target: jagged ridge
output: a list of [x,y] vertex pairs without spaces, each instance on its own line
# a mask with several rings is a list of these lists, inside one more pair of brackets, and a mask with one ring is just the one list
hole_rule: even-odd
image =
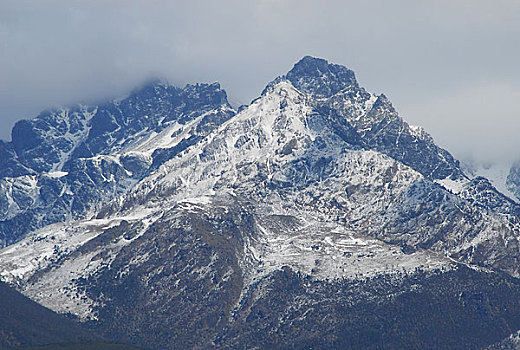
[[[411,305],[436,300],[423,314],[435,314],[433,326],[446,331],[445,346],[455,347],[454,338],[475,348],[498,341],[508,334],[506,329],[519,329],[518,320],[506,310],[517,310],[519,305],[503,296],[517,293],[516,279],[496,271],[518,275],[518,206],[481,179],[469,180],[448,152],[437,147],[427,133],[403,121],[385,96],[375,96],[359,86],[352,71],[321,59],[305,57],[286,75],[270,83],[259,98],[235,115],[221,98],[207,109],[204,94],[194,96],[192,118],[184,122],[182,112],[172,124],[160,122],[161,129],[139,133],[130,141],[118,114],[100,113],[101,122],[88,124],[95,130],[105,124],[108,130],[83,143],[88,152],[72,162],[105,162],[102,179],[117,175],[117,166],[111,167],[110,159],[122,169],[118,184],[126,177],[135,180],[111,195],[88,200],[97,205],[92,219],[49,225],[0,252],[3,278],[17,284],[27,295],[61,312],[72,312],[120,340],[157,347],[261,346],[276,347],[295,342],[299,346],[336,347],[358,345],[377,347],[380,340],[400,347],[408,335],[416,346],[432,347],[418,328],[406,327],[404,339],[392,332],[371,342],[341,315],[361,313],[378,305],[389,305],[404,316],[408,298],[415,300]],[[381,307],[381,318],[367,321],[374,334],[391,320]],[[450,332],[455,326],[453,315],[461,315],[469,324],[458,335]],[[504,286],[499,291],[480,289],[472,280]],[[321,310],[339,310],[345,305],[353,306],[344,312],[313,310],[314,304],[325,296]],[[497,318],[505,326],[482,332]],[[438,288],[440,298],[421,292]],[[333,315],[335,322],[321,324],[326,314]],[[162,85],[151,90],[180,91]],[[150,104],[128,105],[139,111]],[[469,288],[473,292],[469,297],[459,293]],[[476,309],[486,310],[474,321]],[[380,292],[390,287],[393,291],[390,296]],[[278,321],[271,310],[286,317]],[[319,333],[309,325],[319,323]],[[471,341],[467,334],[481,334]],[[442,289],[447,280],[450,286],[448,291]],[[286,300],[279,296],[289,289]]]

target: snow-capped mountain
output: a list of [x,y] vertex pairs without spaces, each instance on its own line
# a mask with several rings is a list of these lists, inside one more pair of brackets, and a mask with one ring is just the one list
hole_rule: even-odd
[[[159,83],[152,83],[134,92],[128,98],[97,106],[77,106],[46,111],[34,119],[20,121],[13,127],[11,143],[0,142],[0,246],[15,242],[29,232],[50,224],[93,215],[102,204],[124,193],[149,172],[180,151],[207,135],[211,130],[235,113],[227,103],[225,93],[218,84],[189,85],[181,89]],[[189,132],[190,138],[184,138]]]
[[5,248],[0,251],[0,276],[31,298],[56,311],[73,314],[103,334],[117,340],[154,348],[382,348],[481,348],[497,342],[520,328],[519,233],[520,206],[482,177],[468,178],[457,161],[422,129],[405,123],[384,95],[377,96],[360,87],[351,69],[306,56],[285,75],[274,79],[252,103],[234,112],[218,84],[188,86],[182,89],[155,82],[121,100],[99,106],[83,106],[49,112],[14,126],[12,143],[0,143],[3,158],[1,235]]

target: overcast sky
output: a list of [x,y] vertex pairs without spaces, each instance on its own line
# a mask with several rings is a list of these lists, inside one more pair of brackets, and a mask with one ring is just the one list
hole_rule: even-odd
[[339,1],[274,0],[106,1],[40,0],[36,1],[0,0],[0,138],[10,139],[10,130],[15,120],[33,117],[46,107],[120,96],[150,77],[162,77],[181,87],[184,83],[219,81],[233,100],[246,103],[257,96],[268,81],[288,71],[299,58],[308,54],[325,58],[353,69],[361,85],[376,93],[386,93],[407,122],[424,126],[440,144],[460,158],[474,152],[480,160],[520,158],[520,114],[516,105],[520,102],[520,1],[506,0],[393,1],[389,0]]

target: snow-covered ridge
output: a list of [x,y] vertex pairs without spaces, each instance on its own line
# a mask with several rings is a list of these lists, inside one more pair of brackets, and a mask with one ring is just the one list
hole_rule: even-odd
[[[182,119],[165,122],[165,115],[159,118],[160,129],[143,128],[129,140],[118,140],[109,154],[96,154],[77,161],[86,167],[93,165],[99,171],[80,179],[86,181],[96,175],[101,180],[98,185],[123,184],[122,188],[107,186],[99,200],[89,217],[46,226],[0,252],[0,277],[18,285],[28,296],[59,312],[71,312],[85,319],[98,317],[91,311],[102,304],[102,300],[92,300],[78,287],[77,279],[95,276],[102,269],[109,269],[122,250],[143,238],[154,223],[166,220],[163,213],[180,216],[203,215],[212,219],[224,196],[246,203],[255,223],[251,236],[246,235],[238,256],[247,285],[287,266],[304,275],[320,280],[362,279],[383,274],[450,269],[459,262],[444,255],[456,255],[470,267],[481,262],[475,251],[490,244],[496,252],[484,257],[483,263],[491,266],[504,256],[509,257],[508,245],[519,231],[506,216],[478,208],[460,195],[465,189],[467,179],[447,177],[433,180],[391,152],[407,142],[425,141],[428,137],[419,129],[405,126],[386,100],[360,89],[339,89],[329,98],[338,115],[320,113],[322,106],[308,93],[297,88],[288,80],[282,79],[268,87],[261,97],[232,117],[220,123],[206,133],[196,131],[206,118],[232,111],[226,106],[192,115],[188,121]],[[362,143],[363,147],[338,132],[339,127],[349,128],[350,122],[360,136],[369,135],[373,141],[390,129],[388,145]],[[175,152],[156,168],[150,167],[158,151],[173,148],[196,135],[197,141]],[[55,182],[68,178],[72,173],[59,168],[45,174]],[[38,192],[32,175],[23,180],[28,192]],[[124,231],[127,224],[138,232],[132,238],[125,237],[125,232],[113,232],[119,227]],[[146,265],[146,253],[132,261],[133,266]],[[437,161],[445,156],[426,141]],[[127,168],[127,159],[150,170]],[[299,223],[286,228],[282,221],[292,218]],[[64,186],[60,195],[74,196],[69,187]],[[122,279],[131,267],[127,266],[117,272]],[[103,237],[110,237],[109,242],[101,242]]]
[[[318,160],[326,156],[335,158],[338,164],[337,179],[325,180],[322,175],[309,173],[309,178],[315,176],[322,178],[314,191],[326,190],[326,196],[351,207],[350,218],[363,216],[368,208],[376,208],[384,203],[375,197],[376,202],[368,202],[362,206],[352,205],[348,196],[357,197],[355,193],[347,194],[342,184],[346,181],[353,187],[362,186],[380,187],[386,186],[377,169],[396,166],[394,161],[373,151],[348,151],[336,137],[321,124],[307,97],[287,82],[281,82],[262,98],[224,124],[204,140],[168,162],[137,185],[134,191],[150,191],[156,188],[176,188],[174,194],[155,203],[153,201],[105,218],[53,225],[39,231],[16,244],[0,252],[3,279],[23,285],[33,275],[61,258],[69,256],[87,242],[123,220],[133,222],[137,220],[134,213],[148,213],[154,218],[166,209],[180,203],[210,206],[212,196],[216,193],[234,193],[238,195],[252,195],[259,200],[264,200],[268,208],[264,210],[308,216],[309,220],[318,213],[300,209],[305,197],[289,195],[285,204],[281,201],[277,192],[262,194],[264,184],[255,184],[255,176],[265,174],[267,180],[276,183],[291,181],[285,172],[289,164],[303,157]],[[63,290],[57,287],[61,284],[73,289],[73,279],[95,272],[94,256],[66,259],[64,263],[51,270],[54,277],[41,279],[37,287],[25,286],[27,294],[35,297],[39,300],[50,300],[47,305],[56,308],[55,302],[70,307],[63,299]],[[344,244],[358,246],[355,240],[338,225],[330,228],[332,236],[322,235],[319,223],[315,223],[304,242],[305,247],[313,241],[320,245],[325,238],[340,261]],[[259,259],[272,260],[272,268],[278,268],[291,261],[291,253],[279,259],[273,254],[281,249],[276,243],[282,238],[267,234],[262,239],[269,238],[264,252]],[[123,152],[148,152],[154,147],[163,145],[179,129],[176,124],[161,134],[151,137],[136,146],[135,150],[127,149]],[[323,266],[317,276],[321,278],[353,276],[352,268],[345,269],[344,262],[334,263],[334,258],[327,267]],[[409,185],[422,176],[402,166],[401,173],[394,180]],[[400,254],[397,249],[386,251],[382,244],[368,240],[382,249],[382,260],[388,260],[387,254]],[[386,264],[375,263],[374,267],[367,270],[382,273]],[[292,264],[306,273],[312,272],[309,264]],[[108,265],[118,251],[114,251],[103,263]],[[318,136],[325,146],[312,146]],[[318,217],[327,220],[327,212],[321,212]],[[310,261],[314,250],[301,250],[308,253]],[[75,312],[84,316],[86,312],[84,308]],[[50,292],[53,287],[60,291],[57,295]],[[63,275],[75,277],[65,282]],[[124,203],[124,195],[116,201]],[[181,131],[176,137],[185,137]],[[363,266],[358,266],[357,270],[363,271]],[[314,150],[309,154],[309,147]]]
[[[225,93],[218,84],[187,85],[184,89],[158,84],[144,87],[123,99],[96,106],[78,106],[58,108],[43,112],[33,120],[25,120],[18,123],[13,130],[13,142],[5,145],[12,159],[4,160],[8,166],[0,178],[0,221],[0,246],[11,244],[30,232],[49,224],[88,217],[108,202],[133,187],[140,178],[167,159],[169,149],[188,147],[235,113],[225,99]],[[33,179],[32,187],[26,184],[28,175]]]

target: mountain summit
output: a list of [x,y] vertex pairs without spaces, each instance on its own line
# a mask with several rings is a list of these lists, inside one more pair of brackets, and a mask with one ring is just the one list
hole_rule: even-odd
[[305,56],[285,75],[286,79],[290,81],[296,88],[317,98],[328,98],[343,90],[350,88],[358,88],[358,84],[356,80],[354,72],[343,66],[329,63],[324,59]]
[[285,75],[274,79],[257,99],[237,112],[230,107],[219,84],[191,84],[182,89],[164,84],[150,84],[126,98],[103,105],[52,110],[14,127],[28,139],[20,144],[3,144],[8,151],[2,164],[16,164],[0,178],[0,237],[5,248],[0,251],[0,277],[34,300],[57,312],[71,314],[108,339],[157,349],[198,348],[348,348],[483,348],[501,340],[520,328],[520,273],[519,260],[520,207],[493,187],[485,178],[469,178],[449,152],[437,146],[424,129],[407,124],[384,95],[376,96],[359,86],[351,70],[319,58],[305,57]]

